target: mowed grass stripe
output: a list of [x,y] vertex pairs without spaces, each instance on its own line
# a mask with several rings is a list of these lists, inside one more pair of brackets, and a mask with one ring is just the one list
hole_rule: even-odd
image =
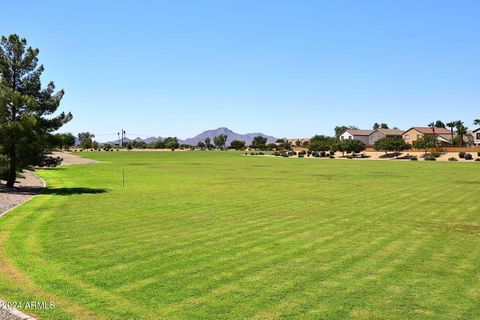
[[[42,173],[51,187],[86,187],[107,189],[103,194],[43,195],[49,200],[42,219],[21,219],[7,226],[0,222],[0,227],[10,228],[8,254],[16,265],[32,278],[38,287],[68,299],[100,315],[116,318],[134,317],[151,318],[282,318],[447,318],[456,314],[473,314],[479,309],[474,303],[478,278],[478,257],[462,247],[468,245],[478,248],[478,205],[472,196],[475,191],[464,187],[479,184],[477,164],[467,164],[360,161],[319,161],[308,159],[281,159],[242,157],[234,153],[104,153],[87,155],[106,162],[94,165],[67,167]],[[122,169],[127,171],[127,187],[119,185]],[[24,238],[27,226],[34,230],[34,235]],[[29,256],[35,257],[28,266],[21,262]],[[77,289],[81,298],[76,300],[73,294]],[[458,297],[459,292],[470,297],[465,299]],[[55,272],[55,277],[41,278]],[[413,297],[422,297],[421,303]]]

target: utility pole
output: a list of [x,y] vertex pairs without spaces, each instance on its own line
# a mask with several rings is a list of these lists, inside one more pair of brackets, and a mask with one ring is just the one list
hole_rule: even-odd
[[120,132],[117,132],[118,140],[118,144],[120,144]]
[[123,135],[122,142],[122,148],[123,146],[124,141],[123,143],[124,138],[126,138],[126,131],[122,129],[123,133],[122,131]]

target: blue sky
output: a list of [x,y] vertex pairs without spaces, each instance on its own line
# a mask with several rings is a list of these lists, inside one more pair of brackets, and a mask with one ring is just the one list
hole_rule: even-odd
[[373,122],[385,122],[401,128],[424,125],[438,118],[447,121],[461,119],[471,128],[473,119],[480,118],[480,1],[417,0],[405,1],[278,1],[228,1],[31,1],[1,1],[0,34],[18,33],[41,51],[39,61],[45,65],[44,82],[51,80],[66,91],[61,109],[73,112],[74,120],[61,131],[92,131],[101,140],[125,127],[128,135],[190,137],[204,130],[224,126],[241,133],[262,132],[279,137],[309,137],[315,134],[333,134],[334,125],[343,124],[369,128]]

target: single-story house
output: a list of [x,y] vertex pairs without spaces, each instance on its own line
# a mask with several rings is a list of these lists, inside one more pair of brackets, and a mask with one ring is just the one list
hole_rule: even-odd
[[403,134],[404,131],[399,129],[377,129],[372,132],[369,136],[369,145],[374,145],[376,141],[377,141],[384,138],[402,138]]
[[477,129],[472,131],[473,141],[474,145],[480,145],[480,128]]
[[402,136],[405,142],[412,144],[419,139],[424,137],[426,135],[435,135],[440,143],[440,144],[445,145],[450,145],[451,135],[451,131],[448,129],[435,127],[437,128],[425,127],[412,127],[404,132]]
[[358,140],[365,144],[365,145],[369,145],[369,136],[375,131],[373,130],[365,130],[347,129],[347,130],[343,132],[340,136],[340,140]]

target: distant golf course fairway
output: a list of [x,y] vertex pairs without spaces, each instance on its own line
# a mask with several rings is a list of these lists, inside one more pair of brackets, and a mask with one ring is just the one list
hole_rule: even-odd
[[[103,152],[80,154],[103,162],[98,164],[69,166],[39,172],[49,186],[45,192],[0,219],[0,299],[7,301],[53,301],[57,306],[52,310],[23,310],[44,319],[291,319],[474,319],[480,316],[480,164],[344,160],[293,159],[262,157],[246,157],[234,152]],[[125,170],[126,184],[122,187],[122,170]]]

